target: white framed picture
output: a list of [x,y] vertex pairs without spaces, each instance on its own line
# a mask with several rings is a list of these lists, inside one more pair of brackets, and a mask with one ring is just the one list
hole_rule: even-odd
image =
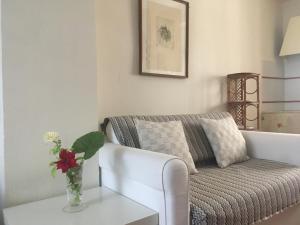
[[189,3],[181,0],[139,0],[140,24],[140,75],[161,76],[179,78],[188,78],[188,58],[189,48],[188,44],[189,34]]

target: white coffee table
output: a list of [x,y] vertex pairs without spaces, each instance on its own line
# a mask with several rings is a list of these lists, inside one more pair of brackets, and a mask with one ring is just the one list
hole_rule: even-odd
[[66,213],[61,210],[66,205],[66,196],[62,196],[26,204],[10,208],[4,209],[4,215],[5,225],[158,225],[158,213],[137,203],[106,188],[97,188],[84,191],[84,200],[88,207],[82,211],[77,213]]

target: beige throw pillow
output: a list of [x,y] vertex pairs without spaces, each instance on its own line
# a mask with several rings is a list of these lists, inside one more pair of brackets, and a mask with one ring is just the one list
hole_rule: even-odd
[[141,120],[134,120],[136,127],[139,139],[140,145],[142,149],[147,150],[163,153],[176,156],[181,159],[184,160],[188,167],[190,173],[193,174],[198,172],[196,168],[191,155],[189,149],[186,139],[181,121],[157,122],[153,122]]
[[244,138],[242,134],[239,130],[235,122],[231,116],[227,118],[218,120],[208,119],[201,119],[201,124],[211,145],[219,167],[223,168],[228,166],[234,163],[245,161],[249,159],[247,155],[246,143]]

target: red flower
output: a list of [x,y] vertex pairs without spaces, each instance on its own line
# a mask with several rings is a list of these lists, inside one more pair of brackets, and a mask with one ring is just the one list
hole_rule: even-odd
[[71,168],[77,167],[78,165],[75,158],[75,153],[67,150],[66,149],[62,149],[60,152],[59,156],[60,160],[56,162],[56,165],[58,170],[61,169],[63,173],[65,173]]

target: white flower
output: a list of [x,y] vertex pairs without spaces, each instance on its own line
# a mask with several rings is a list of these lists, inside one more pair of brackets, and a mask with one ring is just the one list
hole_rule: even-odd
[[59,141],[60,137],[59,139],[59,135],[58,132],[48,132],[44,134],[44,141],[47,142],[55,142]]

